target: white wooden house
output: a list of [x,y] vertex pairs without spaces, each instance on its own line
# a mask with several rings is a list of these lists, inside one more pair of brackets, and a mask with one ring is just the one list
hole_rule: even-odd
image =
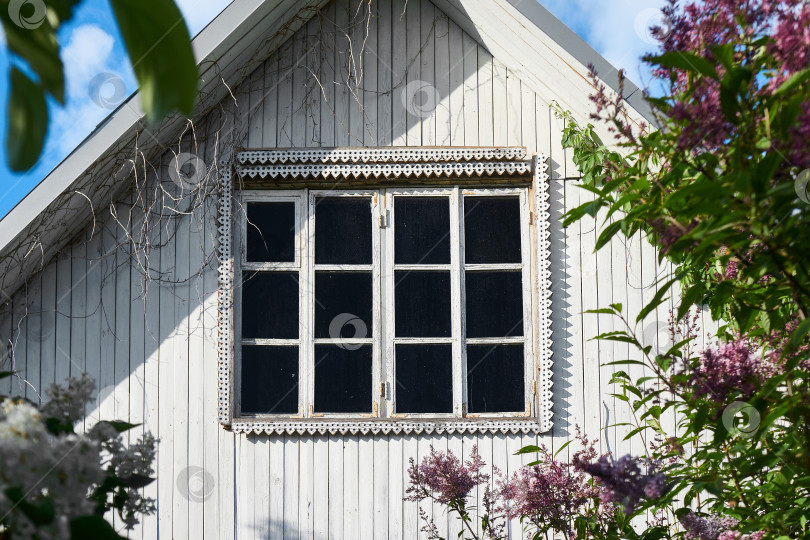
[[[634,313],[655,293],[655,280],[667,271],[644,242],[617,242],[593,255],[597,229],[588,220],[562,230],[559,217],[588,197],[560,137],[563,125],[551,108],[555,102],[585,123],[592,108],[586,65],[593,63],[608,84],[615,84],[616,71],[534,0],[235,0],[193,40],[200,67],[200,100],[192,123],[180,117],[145,126],[137,93],[124,102],[0,223],[3,369],[13,368],[20,376],[2,380],[2,390],[40,400],[49,385],[85,371],[98,380],[98,407],[88,416],[136,421],[160,438],[156,482],[145,488],[159,509],[129,535],[139,538],[376,539],[422,537],[415,503],[403,501],[409,458],[421,459],[431,446],[467,456],[475,444],[486,461],[507,475],[532,457],[513,455],[522,445],[543,443],[556,450],[573,436],[576,424],[616,454],[643,451],[610,425],[627,421],[630,413],[612,396],[603,362],[628,355],[627,347],[589,341],[614,321],[581,312],[619,301]],[[666,309],[645,322],[644,335],[655,343],[665,331]],[[455,537],[459,524],[428,507],[441,529]],[[633,87],[629,101],[641,121],[646,108]],[[510,537],[520,538],[520,526],[513,522]]]

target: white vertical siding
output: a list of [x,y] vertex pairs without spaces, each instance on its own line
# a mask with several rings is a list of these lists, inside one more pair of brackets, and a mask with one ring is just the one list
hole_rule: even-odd
[[[158,512],[129,535],[134,538],[179,538],[333,539],[422,537],[415,503],[403,502],[409,458],[420,459],[434,447],[468,456],[475,445],[486,462],[509,475],[530,458],[512,455],[521,445],[543,443],[555,450],[572,437],[576,424],[616,453],[642,452],[637,442],[622,442],[622,429],[604,431],[604,425],[629,419],[622,403],[608,396],[608,369],[598,367],[608,358],[627,356],[628,347],[588,341],[598,332],[613,329],[611,319],[581,313],[617,301],[635,313],[654,292],[641,290],[661,274],[652,249],[642,241],[615,242],[595,256],[592,252],[598,232],[589,219],[563,230],[557,221],[551,226],[554,329],[554,429],[540,437],[508,434],[352,436],[237,436],[217,425],[216,267],[213,255],[217,231],[215,198],[209,196],[189,215],[170,211],[180,190],[166,175],[169,153],[157,169],[162,176],[139,180],[141,189],[113,202],[118,223],[107,212],[8,302],[0,314],[2,346],[13,346],[13,360],[29,384],[5,379],[1,388],[37,400],[48,385],[85,371],[97,379],[101,398],[93,416],[120,417],[142,424],[160,439],[156,481],[143,491],[158,500]],[[236,147],[303,147],[361,145],[520,145],[551,156],[551,214],[555,220],[590,196],[576,185],[577,171],[559,142],[563,124],[548,108],[555,96],[538,94],[427,0],[391,0],[375,0],[369,24],[357,18],[358,0],[334,0],[266,60],[196,130],[198,148],[187,138],[182,150],[199,153],[210,166]],[[402,99],[407,85],[421,81],[436,89],[437,107],[422,115]],[[453,536],[459,527],[437,507],[425,509]],[[144,212],[160,215],[160,226],[144,227]],[[154,247],[148,254],[133,249],[147,238]],[[665,321],[667,313],[662,307],[649,320]],[[510,523],[512,538],[520,537],[520,525]]]

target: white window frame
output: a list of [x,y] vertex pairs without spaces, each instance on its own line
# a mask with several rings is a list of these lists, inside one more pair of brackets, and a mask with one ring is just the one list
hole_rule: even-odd
[[[299,288],[305,284],[307,278],[302,238],[308,228],[302,212],[304,193],[300,190],[269,191],[265,190],[242,190],[236,200],[241,218],[234,230],[234,245],[238,246],[238,261],[235,272],[236,284],[233,288],[234,302],[236,306],[242,306],[242,292],[241,281],[243,272],[248,271],[266,272],[281,271],[285,272],[298,271]],[[252,263],[246,261],[246,244],[248,223],[247,216],[247,205],[251,202],[293,202],[295,206],[295,258],[293,262]],[[234,349],[235,404],[238,416],[242,416],[237,407],[241,401],[241,376],[242,361],[241,354],[243,345],[273,345],[277,346],[292,345],[299,347],[299,389],[307,385],[307,370],[302,369],[307,354],[308,344],[305,321],[307,316],[306,306],[299,293],[299,333],[297,339],[245,339],[241,337],[242,314],[240,309],[233,310],[234,330],[237,345]],[[304,418],[305,394],[298,390],[298,414],[282,415],[287,418]]]
[[[452,332],[450,338],[399,338],[387,335],[385,340],[386,390],[391,399],[386,400],[386,414],[392,418],[446,418],[449,416],[429,413],[396,413],[395,348],[396,343],[447,343],[453,346],[453,418],[495,418],[531,416],[536,401],[532,391],[536,369],[532,320],[535,307],[532,291],[533,278],[531,241],[533,226],[530,222],[529,187],[493,188],[465,188],[454,186],[449,188],[396,188],[384,190],[386,215],[385,267],[383,272],[389,276],[385,281],[387,305],[393,306],[395,284],[394,273],[398,270],[449,270],[451,274],[451,310]],[[468,412],[467,343],[480,344],[524,344],[524,411],[473,414]],[[522,270],[523,337],[485,338],[466,339],[464,319],[466,310],[465,271],[514,270]],[[516,196],[520,199],[521,264],[487,264],[465,265],[464,259],[464,196]],[[443,196],[450,197],[450,237],[451,263],[441,265],[395,265],[394,197],[423,196]],[[388,309],[385,328],[391,333],[395,327],[395,309]]]
[[[535,181],[528,187],[525,177],[514,185],[503,187],[477,187],[460,183],[434,187],[383,187],[377,181],[368,189],[335,190],[331,189],[251,189],[231,191],[229,165],[223,175],[220,208],[220,297],[230,297],[231,303],[220,303],[220,421],[237,432],[294,433],[349,433],[461,431],[506,431],[541,432],[550,429],[550,284],[547,279],[547,183],[545,156],[536,156],[531,163]],[[330,339],[312,339],[314,323],[314,302],[310,284],[314,284],[314,202],[316,197],[323,196],[366,196],[372,198],[373,264],[372,338],[362,341],[373,345],[372,378],[373,411],[368,415],[314,412],[314,347],[316,343],[331,343]],[[465,195],[503,196],[516,195],[521,199],[521,265],[467,265],[466,270],[522,269],[524,336],[518,337],[468,340],[477,343],[522,343],[524,348],[524,395],[526,411],[467,414],[466,342],[462,335],[464,310],[463,199]],[[244,271],[299,271],[299,338],[295,340],[266,340],[268,345],[296,344],[299,348],[299,410],[297,415],[241,416],[238,408],[242,342],[239,338],[241,325],[241,287],[233,287],[233,280]],[[395,269],[406,269],[394,264],[394,197],[444,195],[451,199],[451,265],[441,265],[451,273],[452,338],[393,338],[394,318],[393,301]],[[395,342],[450,342],[453,346],[453,411],[451,415],[395,413]],[[254,201],[296,201],[296,260],[291,263],[248,263],[244,261],[246,234],[246,210],[239,206]],[[226,238],[232,225],[232,245],[238,247],[236,256],[228,260],[230,246]],[[317,174],[316,165],[308,165],[302,174]],[[345,270],[349,268],[319,266],[319,270]],[[418,265],[419,270],[433,269],[431,265]],[[482,170],[479,162],[470,170]],[[426,172],[430,163],[420,163]],[[264,344],[264,340],[251,340],[255,344]],[[544,218],[538,227],[538,215]]]

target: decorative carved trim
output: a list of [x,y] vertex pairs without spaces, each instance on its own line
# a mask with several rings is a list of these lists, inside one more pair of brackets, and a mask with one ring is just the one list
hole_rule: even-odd
[[233,290],[233,270],[231,240],[231,220],[232,198],[231,163],[221,162],[221,168],[222,172],[219,179],[219,187],[218,245],[217,249],[218,267],[218,386],[219,390],[218,403],[218,412],[220,423],[228,425],[231,421],[231,413],[230,392],[232,376],[231,370],[233,355],[232,322]]
[[515,433],[542,433],[541,424],[535,419],[510,421],[409,421],[314,421],[310,420],[269,422],[236,422],[230,426],[233,432],[251,434],[298,434],[302,435],[331,434],[403,434],[480,433],[510,432]]
[[[244,176],[265,178],[372,177],[411,176],[467,178],[484,175],[533,176],[536,194],[538,256],[537,265],[539,324],[538,369],[538,405],[537,418],[504,421],[470,420],[447,421],[415,420],[408,421],[384,420],[338,421],[303,419],[276,421],[233,421],[232,398],[233,374],[233,312],[232,205],[233,196],[232,163],[223,162],[219,182],[218,249],[218,380],[219,391],[218,410],[220,423],[239,433],[335,434],[512,432],[517,433],[540,433],[548,431],[552,425],[552,360],[550,254],[549,228],[550,224],[547,155],[541,154],[528,161],[497,161],[526,157],[524,148],[402,148],[392,149],[297,150],[269,150],[240,152],[235,160],[240,163],[258,163],[239,167],[239,173]],[[450,163],[441,163],[440,159],[454,160]],[[289,162],[301,163],[297,165],[283,164]],[[468,161],[479,158],[486,161]]]
[[238,175],[243,178],[315,178],[339,179],[344,178],[378,178],[382,179],[420,177],[503,177],[526,176],[531,174],[531,162],[521,161],[483,161],[481,162],[442,162],[325,164],[316,163],[243,166],[237,168]]
[[282,164],[287,163],[342,163],[346,164],[367,163],[408,163],[431,162],[482,161],[526,160],[526,149],[521,147],[477,147],[453,148],[397,147],[392,148],[342,148],[306,150],[288,149],[256,150],[239,152],[237,159],[239,166]]
[[552,300],[550,261],[550,224],[549,181],[547,157],[544,153],[533,157],[534,183],[536,194],[536,208],[537,216],[536,231],[538,255],[536,269],[538,296],[538,334],[539,338],[538,349],[538,408],[537,415],[541,432],[549,431],[553,426],[552,395],[552,330],[551,326]]

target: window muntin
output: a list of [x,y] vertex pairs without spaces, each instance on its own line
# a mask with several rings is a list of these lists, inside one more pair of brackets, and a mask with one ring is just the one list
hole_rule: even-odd
[[[489,189],[409,189],[341,192],[305,190],[289,192],[242,192],[242,201],[297,201],[295,260],[249,261],[243,239],[240,265],[271,274],[295,265],[299,279],[299,337],[241,338],[241,326],[237,323],[237,336],[243,347],[267,346],[266,359],[276,352],[280,360],[264,370],[277,374],[290,386],[277,397],[285,399],[270,412],[253,403],[276,400],[241,394],[263,388],[254,380],[237,385],[237,416],[378,417],[529,416],[535,365],[532,354],[530,235],[527,188]],[[265,373],[255,366],[257,353],[249,348],[244,366],[237,351],[238,374]],[[288,364],[292,349],[298,353],[299,363],[297,374]],[[297,409],[291,413],[289,393],[297,394]],[[501,235],[502,245],[489,246]],[[237,309],[237,320],[246,311]]]

